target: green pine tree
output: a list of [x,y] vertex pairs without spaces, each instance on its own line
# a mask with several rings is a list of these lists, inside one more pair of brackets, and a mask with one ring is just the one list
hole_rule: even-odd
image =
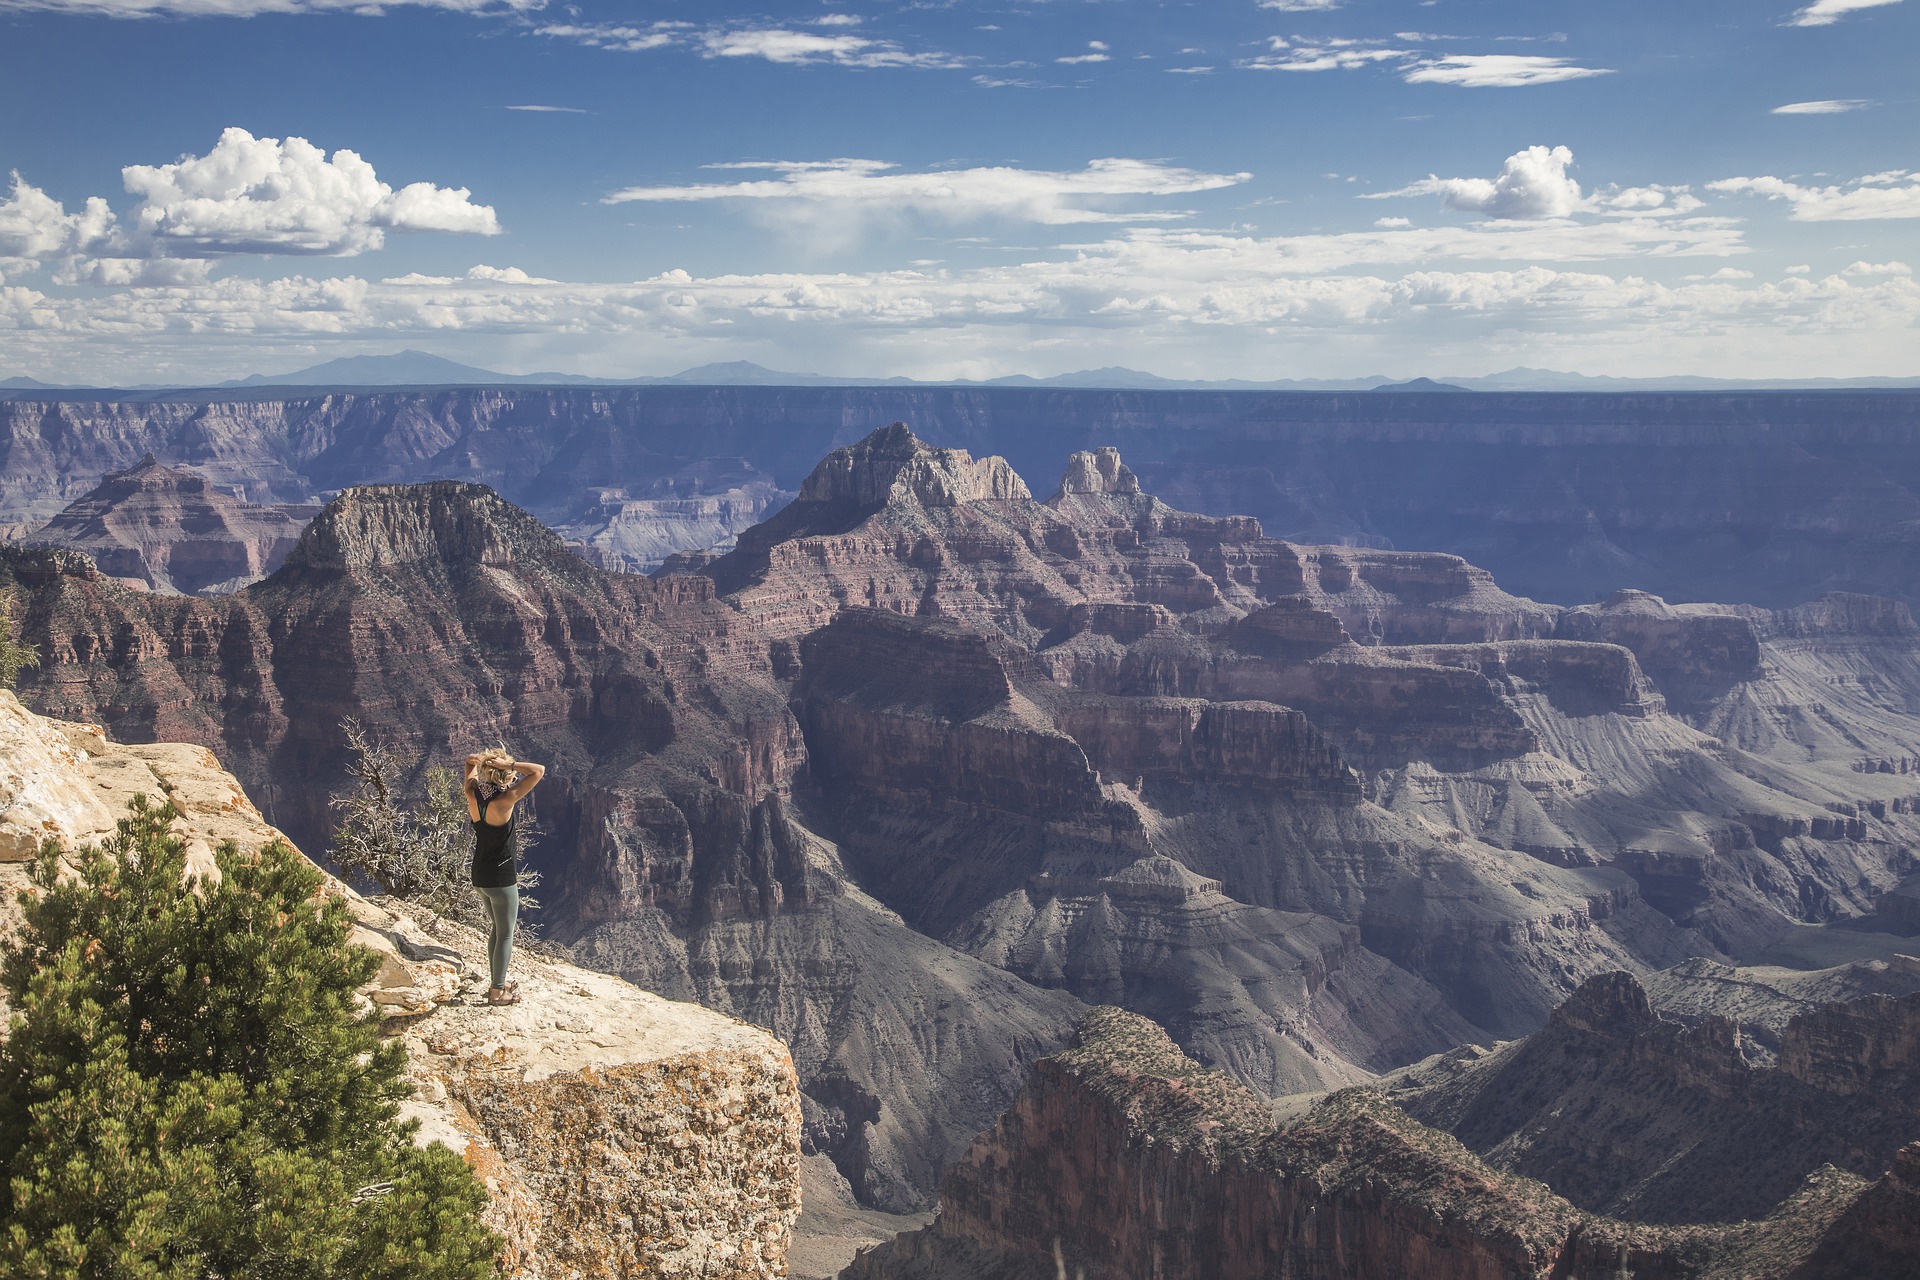
[[15,640],[13,636],[13,613],[15,601],[12,591],[0,591],[0,687],[12,688],[23,669],[38,667],[40,660],[39,652],[32,643]]
[[477,1280],[495,1275],[498,1240],[478,1222],[486,1195],[454,1152],[411,1144],[412,1125],[397,1123],[397,1103],[409,1094],[402,1046],[379,1041],[377,1015],[355,1013],[354,992],[379,965],[373,953],[349,945],[350,918],[339,899],[318,897],[322,874],[278,841],[250,857],[230,842],[217,852],[218,883],[186,880],[184,844],[169,831],[177,811],[138,799],[114,837],[71,858],[75,874],[62,876],[58,849],[49,841],[32,870],[22,930],[0,960],[0,983],[15,1008],[10,1036],[0,1050],[0,1275],[64,1280]]

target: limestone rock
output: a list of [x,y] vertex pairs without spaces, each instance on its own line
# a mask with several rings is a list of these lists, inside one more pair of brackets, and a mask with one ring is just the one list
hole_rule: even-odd
[[[505,1008],[485,1005],[485,937],[387,899],[367,900],[330,878],[322,891],[345,899],[356,923],[351,940],[378,952],[382,966],[361,994],[386,1017],[386,1032],[406,1043],[416,1095],[405,1114],[421,1122],[418,1141],[443,1143],[462,1155],[491,1193],[486,1219],[504,1238],[507,1274],[522,1280],[622,1275],[731,1280],[781,1276],[799,1202],[801,1108],[793,1064],[785,1046],[762,1030],[694,1005],[665,1000],[614,977],[518,951],[513,962],[523,1002]],[[73,845],[107,836],[134,793],[175,802],[192,873],[211,874],[213,848],[230,838],[246,849],[285,837],[265,820],[209,750],[188,744],[116,745],[96,727],[50,720],[24,710],[10,692],[0,691],[0,836],[14,846],[48,836]],[[0,864],[0,931],[16,923],[10,890],[25,882],[22,866]]]
[[1121,460],[1119,450],[1111,446],[1104,446],[1096,450],[1075,452],[1070,457],[1057,494],[1094,494],[1137,495],[1141,490],[1138,478]]
[[802,486],[798,502],[843,505],[869,510],[907,496],[929,506],[951,506],[979,500],[1031,498],[1025,484],[1002,458],[973,459],[963,450],[926,450],[904,423],[896,423],[852,447],[837,451],[821,462]]
[[511,969],[523,1002],[503,1008],[484,1004],[485,936],[441,920],[424,925],[434,944],[419,951],[461,966],[470,980],[427,1014],[388,1024],[407,1045],[420,1108],[494,1191],[493,1221],[509,1239],[509,1274],[530,1279],[606,1275],[731,1280],[786,1275],[785,1255],[800,1206],[800,1097],[787,1048],[762,1030],[694,1005],[660,999],[615,977],[519,952]]

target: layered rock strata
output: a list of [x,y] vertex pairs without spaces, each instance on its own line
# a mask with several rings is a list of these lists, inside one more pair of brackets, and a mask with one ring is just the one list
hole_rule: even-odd
[[[1595,1217],[1534,1182],[1492,1169],[1445,1134],[1420,1124],[1370,1090],[1335,1093],[1290,1123],[1277,1123],[1264,1100],[1186,1058],[1153,1025],[1114,1009],[1097,1009],[1082,1023],[1075,1048],[1041,1063],[1014,1106],[947,1176],[936,1221],[863,1254],[843,1274],[847,1280],[948,1280],[987,1275],[1013,1280],[1080,1274],[1118,1279],[1412,1276],[1442,1280],[1607,1277],[1806,1276],[1836,1274],[1807,1264],[1820,1248],[1854,1247],[1895,1268],[1870,1274],[1905,1275],[1918,1259],[1900,1211],[1911,1192],[1907,1161],[1864,1197],[1860,1180],[1822,1173],[1765,1221],[1740,1227],[1650,1227]],[[1872,1226],[1856,1237],[1853,1220]]]
[[1761,1217],[1825,1164],[1871,1178],[1884,1173],[1902,1146],[1920,1137],[1920,1110],[1913,1101],[1920,1076],[1920,996],[1869,996],[1851,1002],[1820,1005],[1792,1017],[1781,1036],[1776,1066],[1751,1063],[1735,1024],[1715,1016],[1686,1025],[1656,1016],[1638,982],[1624,973],[1592,978],[1531,1037],[1488,1053],[1465,1048],[1400,1073],[1391,1095],[1409,1113],[1454,1135],[1497,1167],[1544,1180],[1574,1203],[1594,1211],[1665,1223]]
[[25,535],[26,541],[84,552],[109,576],[156,591],[192,594],[225,594],[271,574],[293,548],[303,527],[319,510],[318,505],[257,505],[226,495],[193,471],[160,465],[149,455],[132,468],[106,475],[98,486],[63,509],[51,521]]
[[488,484],[558,525],[574,521],[592,488],[618,486],[638,495],[653,482],[742,458],[792,491],[821,456],[883,423],[906,419],[937,445],[1005,455],[1023,476],[1048,476],[1070,452],[1118,444],[1146,486],[1185,510],[1256,516],[1267,529],[1301,543],[1450,551],[1488,569],[1512,591],[1573,606],[1637,587],[1682,600],[1736,600],[1780,608],[1838,589],[1916,599],[1912,526],[1920,505],[1920,443],[1910,391],[1701,394],[1320,394],[1034,388],[520,387],[397,391],[243,390],[184,393],[0,393],[0,519],[41,524],[107,472],[132,466],[148,451],[168,464],[190,466],[253,502],[305,502],[355,484],[453,478]]
[[[1582,612],[1516,598],[1459,556],[1286,543],[1249,520],[1182,513],[1149,496],[1115,453],[1075,455],[1054,498],[1037,502],[1004,461],[932,447],[896,426],[836,448],[797,488],[801,497],[695,576],[606,574],[491,491],[465,483],[354,488],[329,507],[274,577],[219,603],[132,596],[64,552],[0,552],[0,583],[21,593],[26,635],[47,661],[22,684],[40,709],[108,720],[117,734],[216,742],[282,825],[313,840],[327,821],[313,777],[340,776],[340,719],[354,715],[423,766],[499,738],[551,766],[538,800],[550,930],[587,963],[772,1028],[791,1045],[804,1087],[807,1141],[870,1207],[924,1209],[944,1165],[1010,1100],[1033,1060],[1059,1047],[1084,999],[1120,1003],[1162,1020],[1197,1057],[1267,1091],[1340,1086],[1462,1040],[1524,1036],[1591,975],[1652,970],[1698,954],[1749,961],[1784,937],[1857,921],[1914,870],[1916,783],[1893,763],[1912,756],[1916,641],[1900,607],[1840,598],[1782,614],[1625,598]],[[613,479],[614,440],[549,473]]]
[[[666,1001],[610,976],[518,952],[514,962],[524,1002],[505,1009],[485,1005],[485,938],[390,901],[367,901],[331,879],[324,891],[345,898],[357,922],[352,941],[376,950],[384,963],[362,994],[387,1017],[386,1032],[406,1043],[417,1097],[402,1112],[421,1123],[418,1141],[443,1143],[462,1155],[490,1192],[486,1222],[502,1235],[504,1274],[525,1280],[601,1274],[737,1280],[787,1275],[785,1255],[799,1207],[801,1105],[786,1047],[765,1032],[696,1006]],[[24,878],[20,859],[49,837],[72,847],[107,836],[134,794],[174,803],[193,874],[215,874],[212,848],[230,839],[247,848],[286,838],[265,820],[209,750],[189,744],[121,745],[94,726],[46,719],[24,710],[10,692],[0,691],[0,891],[9,902]]]
[[[900,926],[897,916],[849,884],[833,842],[802,823],[791,784],[806,758],[804,741],[779,686],[716,672],[708,654],[738,621],[705,580],[608,574],[580,560],[551,532],[481,488],[452,484],[351,490],[335,502],[271,580],[223,601],[169,600],[121,591],[82,558],[52,549],[1,553],[6,575],[41,622],[33,634],[46,664],[33,677],[43,710],[109,719],[119,735],[216,743],[279,823],[309,842],[325,839],[327,779],[345,779],[341,720],[355,715],[409,762],[451,764],[475,746],[505,739],[551,768],[537,797],[550,929],[593,966],[771,1028],[790,1045],[808,1090],[808,1149],[829,1152],[867,1203],[909,1212],[929,1204],[940,1168],[1009,1100],[1032,1059],[1058,1046],[1080,1005],[1068,993],[1043,991]],[[937,1043],[921,1037],[929,1022],[948,1029]]]

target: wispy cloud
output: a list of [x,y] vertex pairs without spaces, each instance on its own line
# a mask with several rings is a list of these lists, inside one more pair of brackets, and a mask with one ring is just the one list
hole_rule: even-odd
[[1821,115],[1845,113],[1866,108],[1874,104],[1868,99],[1832,99],[1789,103],[1773,108],[1770,114],[1789,115]]
[[778,28],[741,28],[703,32],[698,41],[703,55],[714,58],[761,58],[771,62],[798,65],[822,63],[861,68],[915,67],[920,68],[950,68],[963,65],[962,59],[940,52],[909,52],[895,43],[848,34],[829,35]]
[[991,89],[1008,88],[1038,90],[1063,88],[1060,84],[1030,79],[996,77],[983,74],[977,74],[971,77],[973,83],[979,87]]
[[1900,0],[1817,0],[1812,4],[1796,12],[1788,25],[1804,27],[1831,25],[1851,13],[1864,9],[1878,7],[1900,2]]
[[829,65],[868,69],[893,68],[957,68],[968,64],[965,58],[938,51],[911,51],[892,41],[858,35],[846,29],[861,24],[857,16],[840,14],[816,19],[812,25],[829,30],[802,30],[781,26],[725,24],[702,26],[684,21],[660,21],[644,25],[613,23],[551,23],[533,27],[533,34],[619,52],[638,52],[673,47],[689,49],[708,59],[757,59],[783,65]]
[[1383,62],[1401,61],[1411,56],[1410,51],[1385,46],[1377,41],[1344,38],[1289,41],[1280,37],[1271,37],[1268,42],[1270,53],[1242,60],[1237,64],[1246,69],[1268,71],[1311,72],[1357,69]]
[[1495,55],[1453,55],[1421,60],[1406,71],[1402,79],[1413,84],[1429,83],[1471,87],[1524,87],[1555,83],[1611,74],[1611,69],[1579,66],[1570,58],[1499,54]]
[[1341,7],[1342,0],[1257,0],[1259,8],[1287,12],[1324,11]]
[[173,17],[252,17],[270,14],[350,13],[375,16],[388,7],[422,7],[481,16],[531,13],[544,7],[547,0],[381,0],[380,4],[359,0],[0,0],[0,11],[47,11],[80,16],[120,18]]
[[536,104],[514,104],[505,106],[507,110],[520,112],[541,113],[589,114],[585,109],[563,106]]
[[1815,187],[1772,176],[1730,178],[1706,184],[1709,190],[1733,194],[1746,194],[1787,201],[1790,220],[1812,222],[1920,218],[1920,174],[1904,170],[1893,170],[1865,176],[1847,183]]
[[1435,83],[1477,88],[1533,86],[1610,74],[1610,69],[1580,66],[1571,58],[1530,55],[1492,54],[1436,55],[1402,46],[1445,38],[1416,32],[1401,32],[1396,37],[1402,47],[1383,40],[1364,38],[1268,38],[1269,53],[1239,60],[1236,65],[1248,70],[1298,72],[1350,71],[1390,63],[1407,83]]
[[924,215],[952,222],[997,218],[1047,225],[1179,220],[1190,215],[1180,210],[1119,211],[1111,206],[1123,198],[1160,197],[1216,190],[1249,181],[1250,173],[1216,174],[1143,160],[1116,158],[1091,161],[1084,170],[1068,172],[997,167],[895,173],[892,163],[848,158],[817,162],[748,162],[710,166],[715,169],[763,171],[774,176],[736,182],[626,188],[603,197],[604,203],[734,201],[779,202],[787,206],[813,206],[838,225],[855,216]]
[[681,42],[693,28],[692,24],[681,22],[658,22],[645,26],[609,23],[592,24],[570,23],[550,23],[533,28],[533,34],[568,41],[585,46],[623,52],[636,52],[665,47]]

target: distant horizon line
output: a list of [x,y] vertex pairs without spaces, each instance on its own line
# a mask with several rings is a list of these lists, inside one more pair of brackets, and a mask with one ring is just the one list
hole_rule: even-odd
[[1020,373],[987,378],[915,378],[904,375],[845,376],[773,369],[748,360],[708,362],[673,374],[611,377],[553,372],[510,374],[477,367],[424,351],[409,350],[342,357],[276,375],[253,374],[223,381],[160,383],[49,382],[26,375],[0,378],[0,394],[16,399],[21,391],[147,393],[338,389],[345,390],[392,390],[462,387],[637,387],[660,386],[829,388],[886,387],[1148,391],[1287,392],[1398,391],[1412,393],[1524,393],[1659,390],[1669,391],[1862,390],[1920,389],[1920,374],[1743,378],[1701,374],[1595,375],[1518,365],[1492,374],[1394,377],[1382,374],[1317,378],[1172,378],[1119,365],[1043,376]]

